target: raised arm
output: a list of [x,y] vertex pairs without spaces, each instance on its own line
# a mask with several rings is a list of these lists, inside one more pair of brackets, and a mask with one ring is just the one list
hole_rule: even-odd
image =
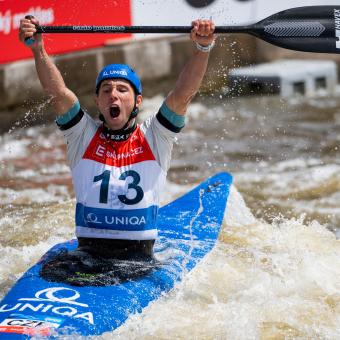
[[180,115],[184,115],[190,102],[198,91],[206,71],[208,63],[209,54],[210,50],[213,46],[215,38],[214,33],[215,26],[211,20],[197,20],[192,22],[193,28],[190,35],[191,40],[196,43],[197,47],[192,56],[182,70],[174,88],[167,97],[166,102],[167,105],[171,110]]
[[38,22],[35,18],[31,17],[20,20],[19,38],[24,44],[26,38],[33,38],[35,42],[27,46],[31,48],[35,61],[36,70],[41,84],[45,92],[51,99],[56,114],[60,115],[65,113],[74,105],[77,100],[77,98],[74,93],[67,88],[61,74],[45,50],[43,40],[41,34],[36,34],[36,26]]

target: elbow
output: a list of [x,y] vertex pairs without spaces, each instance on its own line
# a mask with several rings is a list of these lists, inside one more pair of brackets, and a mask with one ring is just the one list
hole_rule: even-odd
[[175,92],[171,92],[168,96],[166,100],[167,104],[171,110],[175,112],[180,115],[184,115],[185,114],[190,103],[196,95],[196,91],[192,91],[185,93],[175,94]]

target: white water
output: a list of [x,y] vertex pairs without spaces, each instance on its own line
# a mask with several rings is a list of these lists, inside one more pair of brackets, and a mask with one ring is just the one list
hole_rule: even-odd
[[[254,109],[243,102],[240,115],[221,105],[215,111],[200,104],[192,106],[188,125],[175,148],[172,166],[163,199],[163,204],[177,197],[210,174],[222,170],[232,170],[235,185],[231,192],[222,232],[216,247],[174,290],[146,308],[143,313],[133,316],[121,327],[114,332],[103,334],[99,339],[316,339],[340,339],[340,246],[334,232],[338,229],[339,213],[339,165],[336,158],[323,157],[314,150],[311,157],[305,157],[308,150],[295,150],[291,156],[278,146],[287,136],[279,136],[271,150],[273,154],[285,153],[285,159],[265,158],[255,161],[242,155],[242,149],[250,154],[255,146],[247,141],[246,131],[259,149],[263,141],[262,153],[269,152],[265,147],[271,137],[265,134],[262,141],[257,133],[252,131],[254,120],[259,120]],[[27,268],[35,263],[47,249],[56,243],[73,237],[74,200],[61,137],[54,127],[37,127],[2,136],[0,151],[1,167],[0,197],[1,201],[0,228],[0,297],[4,295]],[[161,100],[157,97],[145,103],[145,107],[155,110]],[[215,129],[221,124],[220,117],[225,120],[220,132]],[[317,143],[319,135],[316,131],[313,141]],[[216,135],[222,136],[225,130],[224,139],[216,139]],[[213,117],[218,122],[210,127]]]
[[333,234],[317,223],[306,225],[300,220],[278,220],[271,225],[256,220],[244,204],[242,197],[233,189],[229,202],[224,227],[218,244],[211,254],[170,293],[150,305],[143,313],[132,318],[113,334],[105,334],[100,339],[167,339],[171,338],[182,339],[338,339],[340,328],[339,292],[340,288],[339,245]]

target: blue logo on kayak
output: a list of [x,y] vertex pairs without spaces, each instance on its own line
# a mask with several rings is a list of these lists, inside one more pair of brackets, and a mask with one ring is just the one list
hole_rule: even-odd
[[19,298],[18,301],[28,301],[32,303],[19,302],[15,304],[5,304],[0,307],[0,312],[20,312],[24,315],[27,311],[31,315],[46,313],[50,313],[51,312],[60,316],[66,316],[85,320],[91,324],[94,324],[94,320],[92,312],[79,312],[77,307],[88,308],[88,304],[77,301],[80,297],[79,292],[73,289],[62,287],[52,287],[35,292],[35,297],[27,298]]

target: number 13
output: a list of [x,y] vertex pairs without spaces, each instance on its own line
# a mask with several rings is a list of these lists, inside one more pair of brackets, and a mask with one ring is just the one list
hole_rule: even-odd
[[[134,189],[136,193],[135,197],[131,199],[123,195],[118,195],[118,199],[123,203],[127,205],[133,205],[139,203],[143,199],[144,195],[143,189],[138,185],[140,181],[140,176],[137,172],[132,170],[128,170],[120,175],[119,180],[125,180],[129,177],[132,177],[133,181],[128,184],[128,189]],[[105,170],[101,175],[95,176],[93,182],[102,181],[100,188],[100,192],[99,203],[108,203],[109,184],[111,172],[109,170]]]

